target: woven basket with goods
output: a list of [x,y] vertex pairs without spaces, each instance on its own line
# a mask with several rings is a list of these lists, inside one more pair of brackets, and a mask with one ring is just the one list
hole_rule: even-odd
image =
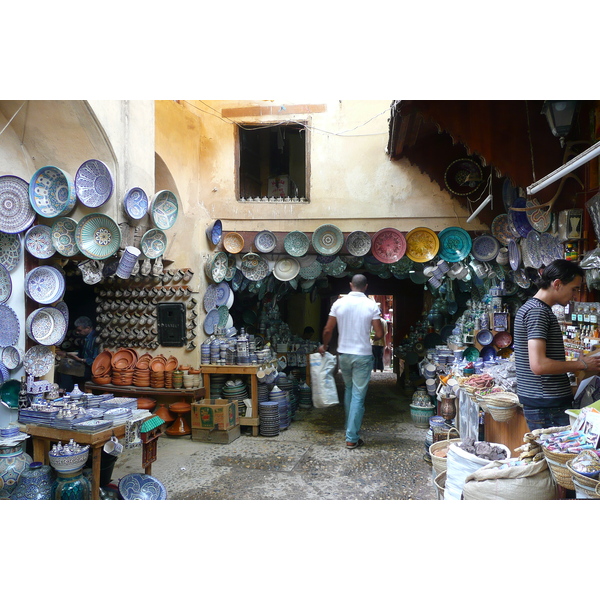
[[535,430],[531,433],[536,441],[542,446],[543,452],[555,482],[559,485],[570,490],[575,490],[571,475],[566,465],[567,461],[571,460],[575,456],[571,453],[565,453],[552,451],[545,447],[540,441],[541,436],[545,434],[550,434],[570,430],[569,426],[557,427]]
[[444,500],[444,494],[446,478],[447,472],[443,471],[436,476],[434,480],[435,488],[436,486],[437,498],[439,500]]
[[573,469],[573,459],[567,461],[566,465],[571,477],[573,484],[573,488],[576,492],[578,497],[585,499],[600,499],[600,481],[591,477],[586,476]]
[[462,440],[458,437],[454,438],[451,437],[453,430],[458,436],[458,430],[451,428],[447,433],[447,439],[438,441],[430,445],[428,450],[430,455],[433,467],[436,473],[440,474],[447,469],[447,453],[450,445],[454,443],[461,443]]

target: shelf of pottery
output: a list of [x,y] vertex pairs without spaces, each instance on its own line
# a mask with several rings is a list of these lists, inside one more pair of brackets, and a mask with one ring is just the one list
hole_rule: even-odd
[[188,352],[196,348],[197,322],[198,313],[195,292],[189,284],[194,274],[191,269],[164,268],[162,261],[157,259],[152,263],[148,258],[143,261],[139,261],[130,278],[125,280],[117,277],[110,277],[102,287],[95,288],[98,338],[101,349],[129,347],[153,350],[159,347],[159,321],[158,308],[161,303],[168,302],[182,303],[185,308],[185,338],[183,344]]

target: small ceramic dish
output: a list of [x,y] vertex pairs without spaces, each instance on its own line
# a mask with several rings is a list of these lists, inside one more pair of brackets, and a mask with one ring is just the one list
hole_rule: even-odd
[[223,238],[223,246],[226,251],[232,254],[236,254],[242,251],[244,247],[244,237],[240,233],[236,232],[228,232]]
[[277,244],[277,239],[274,233],[268,230],[264,230],[258,233],[257,233],[254,239],[254,245],[257,251],[263,253],[267,253],[272,252],[275,248]]

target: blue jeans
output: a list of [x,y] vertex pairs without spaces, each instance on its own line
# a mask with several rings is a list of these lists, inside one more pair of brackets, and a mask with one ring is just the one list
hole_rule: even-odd
[[373,365],[373,355],[338,354],[339,364],[345,386],[344,395],[344,404],[346,419],[346,441],[354,443],[358,441],[359,437],[359,431],[361,426],[365,408],[364,403]]
[[552,427],[559,427],[568,426],[570,422],[569,416],[565,412],[565,410],[571,407],[555,408],[548,408],[530,409],[523,407],[523,413],[530,431],[537,429],[544,429]]

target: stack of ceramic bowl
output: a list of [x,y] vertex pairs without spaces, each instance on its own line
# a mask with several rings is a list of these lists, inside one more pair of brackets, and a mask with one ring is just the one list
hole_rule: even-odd
[[205,342],[201,344],[201,364],[210,364],[211,362],[211,346],[210,342]]
[[116,385],[129,386],[133,384],[133,376],[138,357],[136,351],[130,348],[121,348],[112,356],[111,363],[112,368],[111,377],[111,384]]
[[295,414],[297,406],[297,402],[294,394],[293,393],[293,382],[285,373],[281,372],[277,375],[276,384],[283,392],[284,390],[287,394],[288,400],[290,407],[290,413],[292,417]]
[[260,435],[271,437],[279,435],[280,430],[279,407],[279,403],[276,401],[267,401],[259,403],[259,419],[260,417],[259,431]]
[[222,398],[222,390],[224,386],[228,379],[228,375],[210,375],[210,386],[209,395],[210,399],[217,399]]
[[280,430],[286,429],[290,425],[291,419],[291,414],[287,392],[281,389],[275,384],[269,395],[269,401],[277,402],[278,406],[280,426]]
[[179,389],[183,388],[183,371],[177,369],[173,371],[172,376],[172,387],[175,389]]
[[150,369],[149,365],[152,358],[150,354],[146,353],[140,357],[136,363],[134,370],[133,381],[133,385],[140,387],[150,387]]
[[238,414],[241,416],[245,416],[246,412],[246,403],[243,401],[249,398],[247,387],[245,383],[240,379],[228,380],[222,389],[222,398],[226,399],[230,402],[237,400],[238,402]]
[[150,361],[150,387],[157,388],[161,388],[165,387],[165,367],[167,360],[161,353]]
[[165,364],[164,373],[164,388],[173,388],[173,373],[177,368],[179,364],[178,360],[174,356],[169,356]]
[[111,384],[111,369],[112,353],[106,350],[105,350],[96,357],[91,367],[92,375],[92,381],[99,385]]

